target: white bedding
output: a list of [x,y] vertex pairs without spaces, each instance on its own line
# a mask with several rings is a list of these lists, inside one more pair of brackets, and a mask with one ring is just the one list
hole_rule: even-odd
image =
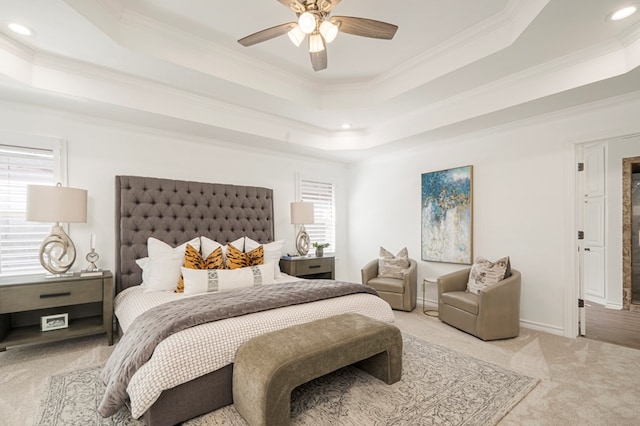
[[[134,374],[127,389],[131,402],[131,410],[133,418],[138,418],[151,407],[163,390],[169,389],[221,368],[231,363],[239,346],[247,340],[260,334],[343,313],[356,312],[381,321],[394,322],[393,313],[387,302],[376,296],[363,293],[271,310],[223,320],[197,326],[172,335],[160,343],[156,348],[150,360]],[[115,297],[115,313],[122,329],[125,333],[135,318],[152,307],[178,299],[188,297],[198,297],[198,295],[187,296],[169,292],[147,292],[139,286],[127,288]],[[298,281],[298,278],[283,274],[276,282]]]

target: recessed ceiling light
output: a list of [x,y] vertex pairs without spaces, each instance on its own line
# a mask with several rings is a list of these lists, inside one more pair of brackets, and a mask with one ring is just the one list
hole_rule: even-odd
[[612,12],[607,16],[607,20],[612,21],[618,21],[626,18],[634,14],[637,10],[639,6],[633,5],[629,5],[622,8]]
[[22,24],[20,24],[15,22],[11,22],[7,24],[7,26],[10,30],[17,34],[25,36],[31,36],[35,34],[35,31],[34,31],[30,28]]
[[345,123],[341,125],[341,127],[344,131],[345,130],[351,129],[352,125],[349,123]]

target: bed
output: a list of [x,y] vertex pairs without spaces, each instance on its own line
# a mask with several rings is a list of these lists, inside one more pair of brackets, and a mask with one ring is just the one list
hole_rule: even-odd
[[[141,288],[142,271],[135,261],[147,256],[147,241],[151,236],[174,247],[195,238],[204,237],[225,244],[245,237],[267,246],[274,243],[273,191],[269,188],[194,182],[131,176],[116,176],[116,316],[124,334],[138,315],[156,306],[195,296],[183,295],[167,292],[148,292]],[[173,425],[232,403],[231,383],[235,350],[240,342],[265,332],[346,312],[356,312],[385,321],[393,321],[393,314],[387,303],[370,294],[353,294],[334,299],[296,305],[235,317],[201,325],[176,333],[160,343],[150,359],[132,377],[128,389],[132,416],[141,417],[149,425]],[[300,280],[276,272],[276,281],[280,283]]]

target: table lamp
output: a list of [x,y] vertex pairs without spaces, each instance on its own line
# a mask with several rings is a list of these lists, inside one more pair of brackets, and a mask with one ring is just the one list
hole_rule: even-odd
[[87,190],[64,187],[58,182],[57,186],[33,185],[27,185],[26,220],[37,222],[54,222],[50,235],[42,242],[39,253],[40,262],[45,269],[54,275],[64,274],[70,269],[76,258],[76,250],[72,241],[60,224],[61,222],[86,223],[87,219]]
[[295,225],[300,225],[299,231],[296,238],[296,248],[299,254],[303,256],[307,255],[310,247],[310,239],[308,234],[305,229],[304,224],[314,224],[314,204],[307,202],[291,202],[291,223]]

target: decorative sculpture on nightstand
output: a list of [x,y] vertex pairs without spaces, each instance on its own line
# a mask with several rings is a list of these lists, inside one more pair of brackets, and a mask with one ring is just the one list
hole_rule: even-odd
[[90,252],[86,255],[86,259],[89,263],[89,265],[86,270],[86,271],[90,272],[99,270],[98,269],[95,263],[99,260],[99,256],[98,254],[93,247]]
[[89,264],[87,268],[81,272],[81,276],[87,276],[98,275],[103,272],[97,268],[96,263],[99,259],[99,256],[95,249],[95,238],[96,238],[94,234],[92,234],[90,240],[90,251],[85,257]]
[[39,256],[40,262],[43,267],[52,274],[65,274],[75,261],[76,257],[76,251],[73,243],[62,227],[57,224],[52,227],[50,235],[46,238],[41,245]]

